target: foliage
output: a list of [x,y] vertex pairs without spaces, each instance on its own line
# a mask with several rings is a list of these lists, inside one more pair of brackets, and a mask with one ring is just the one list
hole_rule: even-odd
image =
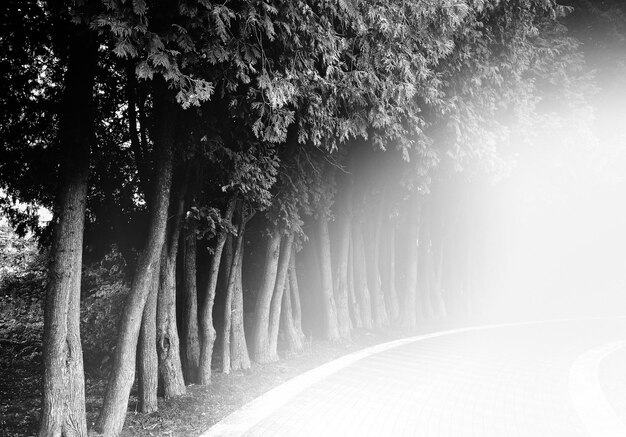
[[130,285],[127,279],[126,266],[121,254],[114,249],[105,256],[100,262],[94,263],[84,268],[83,273],[81,312],[81,334],[85,364],[88,368],[97,369],[106,365],[115,348],[117,337],[117,326]]
[[0,41],[0,69],[3,73],[3,79],[0,85],[0,114],[3,120],[0,129],[0,212],[9,217],[12,225],[23,235],[29,231],[40,232],[36,208],[22,210],[20,203],[37,203],[50,208],[53,204],[57,158],[54,154],[56,135],[56,115],[60,94],[60,77],[63,72],[63,51],[53,51],[54,33],[50,32],[52,21],[42,2],[34,1],[9,0],[2,5],[2,37]]
[[39,344],[42,326],[46,260],[45,256],[39,254],[36,243],[33,238],[27,239],[18,237],[6,222],[0,221],[0,300],[1,304],[0,319],[0,338],[13,340],[20,343]]
[[[0,338],[19,344],[27,344],[35,347],[30,351],[39,355],[43,325],[43,307],[45,295],[47,257],[40,253],[35,240],[19,238],[5,223],[0,226],[0,249],[1,259],[0,269],[2,273],[0,277]],[[124,260],[118,252],[112,251],[105,256],[102,261],[85,266],[83,271],[81,317],[81,334],[86,364],[90,368],[98,369],[115,346],[117,319],[122,307],[129,285],[127,280]]]

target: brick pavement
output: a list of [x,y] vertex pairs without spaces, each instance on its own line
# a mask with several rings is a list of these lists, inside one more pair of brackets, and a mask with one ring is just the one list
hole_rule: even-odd
[[203,435],[288,436],[405,436],[434,437],[572,437],[589,435],[573,404],[570,394],[570,369],[576,358],[590,349],[607,342],[626,339],[624,320],[557,322],[474,330],[408,342],[368,355],[346,360],[340,369],[326,374],[319,372],[317,376],[300,385],[294,384],[291,390],[276,390],[277,396],[272,399],[271,392],[254,408],[245,408],[208,431]]

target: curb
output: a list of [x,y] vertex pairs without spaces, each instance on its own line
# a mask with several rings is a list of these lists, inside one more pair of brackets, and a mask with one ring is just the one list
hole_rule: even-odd
[[621,437],[626,436],[626,426],[611,407],[603,392],[600,382],[598,373],[600,364],[602,360],[626,346],[626,341],[616,341],[589,350],[578,357],[574,362],[570,369],[569,379],[570,395],[577,413],[591,437]]

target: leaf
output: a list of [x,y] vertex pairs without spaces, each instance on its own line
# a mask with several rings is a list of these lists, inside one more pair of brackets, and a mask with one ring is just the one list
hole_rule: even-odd
[[145,1],[146,0],[133,0],[133,11],[138,15],[143,16],[146,14],[147,8]]
[[145,79],[152,79],[154,74],[154,70],[148,65],[147,61],[142,61],[137,65],[136,70],[136,74],[138,78]]

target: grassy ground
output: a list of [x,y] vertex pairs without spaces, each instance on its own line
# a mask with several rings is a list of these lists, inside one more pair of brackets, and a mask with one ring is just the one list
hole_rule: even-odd
[[[371,345],[408,335],[404,332],[391,329],[374,334],[367,332],[357,332],[350,344],[337,345],[324,342],[312,342],[302,355],[284,357],[280,362],[264,365],[254,365],[250,370],[237,372],[228,375],[215,373],[210,386],[189,386],[187,394],[179,398],[167,400],[159,399],[159,411],[149,414],[136,413],[136,399],[132,396],[122,436],[193,436],[199,434],[230,413],[261,394],[293,377],[328,361]],[[7,343],[0,346],[0,436],[28,436],[36,433],[40,405],[41,373],[42,368],[40,345],[32,344]],[[86,376],[87,413],[90,428],[95,422],[105,386],[105,374],[101,371],[92,372],[88,370]]]

